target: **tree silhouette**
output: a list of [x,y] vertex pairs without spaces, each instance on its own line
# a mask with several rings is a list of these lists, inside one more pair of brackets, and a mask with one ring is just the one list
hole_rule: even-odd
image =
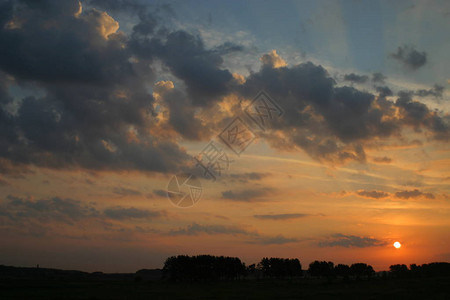
[[350,266],[350,274],[358,279],[362,277],[366,277],[370,279],[375,272],[372,266],[364,263],[355,263]]
[[164,277],[176,281],[197,281],[226,279],[227,280],[235,279],[245,275],[246,271],[245,263],[244,265],[238,257],[230,257],[205,255],[191,256],[180,255],[169,257],[164,264],[163,271]]
[[347,280],[347,278],[348,280],[351,273],[350,270],[350,266],[343,264],[337,264],[339,265],[335,266],[334,271],[335,275],[338,276],[342,277]]
[[302,269],[300,261],[297,259],[270,258],[263,258],[258,265],[258,268],[263,272],[264,276],[268,277],[272,277],[281,278],[298,276],[302,275]]
[[395,277],[406,277],[408,274],[408,267],[404,264],[397,264],[395,265],[391,265],[390,268],[390,273]]
[[330,261],[329,262],[325,261],[318,261],[316,260],[309,265],[308,273],[312,276],[319,277],[326,277],[330,280],[334,275],[334,263]]

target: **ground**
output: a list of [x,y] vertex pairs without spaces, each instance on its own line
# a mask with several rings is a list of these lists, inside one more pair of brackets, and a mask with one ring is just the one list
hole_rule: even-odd
[[143,281],[139,282],[121,281],[71,281],[1,280],[0,285],[0,299],[154,299],[384,299],[450,299],[450,281],[446,278],[398,279],[393,278],[389,279],[373,279],[369,281],[354,281],[345,283],[340,280],[335,280],[331,283],[324,279],[272,280],[249,280],[222,282],[184,283],[173,283],[161,281]]

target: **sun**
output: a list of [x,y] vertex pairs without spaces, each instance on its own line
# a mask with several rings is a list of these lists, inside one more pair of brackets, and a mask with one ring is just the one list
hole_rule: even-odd
[[397,241],[392,245],[396,248],[399,249],[401,247],[401,243]]

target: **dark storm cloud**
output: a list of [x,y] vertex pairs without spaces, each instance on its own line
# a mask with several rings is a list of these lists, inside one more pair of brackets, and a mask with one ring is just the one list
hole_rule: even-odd
[[372,82],[382,84],[384,84],[386,79],[388,78],[381,73],[377,72],[378,73],[373,73],[372,76]]
[[235,44],[231,42],[225,42],[225,43],[218,46],[212,49],[212,51],[217,53],[221,55],[223,55],[235,52],[239,52],[244,50],[244,47],[241,45]]
[[[15,167],[33,165],[54,168],[86,168],[98,170],[134,170],[168,172],[179,170],[185,166],[189,157],[176,143],[178,137],[190,140],[205,140],[211,136],[220,113],[211,115],[211,120],[200,119],[199,114],[212,107],[223,96],[234,95],[252,98],[263,88],[278,102],[286,113],[274,123],[275,136],[271,130],[262,135],[274,148],[302,149],[316,160],[338,162],[347,160],[366,161],[365,143],[372,139],[388,137],[400,133],[403,127],[409,126],[419,131],[422,127],[432,132],[435,138],[446,141],[449,135],[449,117],[430,110],[423,104],[403,95],[395,103],[384,98],[392,93],[387,87],[379,88],[379,96],[347,86],[338,86],[323,67],[310,62],[290,67],[274,68],[275,64],[264,64],[259,71],[251,73],[243,84],[239,85],[230,72],[223,67],[223,55],[237,51],[246,51],[240,46],[228,41],[209,49],[199,36],[183,30],[173,30],[165,24],[162,15],[154,14],[144,2],[94,0],[80,12],[79,1],[9,1],[0,3],[0,44],[9,46],[0,48],[0,151],[0,157]],[[165,69],[182,82],[161,96],[162,105],[167,109],[168,122],[162,130],[158,124],[155,100],[147,87],[161,74],[155,74],[151,66],[160,61]],[[17,101],[18,112],[13,114],[5,108],[13,101],[8,92],[10,76],[19,83],[31,84],[43,93]],[[139,18],[129,35],[119,31],[117,22],[100,8],[119,13],[123,9]],[[371,79],[375,83],[382,83],[385,77],[376,72]],[[232,199],[244,199],[229,190],[225,195]],[[409,58],[408,49],[401,48],[399,56]],[[170,14],[171,9],[156,5],[157,10]],[[0,170],[12,170],[3,167],[4,161],[0,160]],[[430,92],[425,90],[416,95],[424,95]],[[362,81],[357,74],[351,78]],[[433,89],[432,93],[438,94],[440,89]]]
[[437,98],[442,98],[444,89],[444,87],[436,84],[437,85],[434,85],[432,89],[427,89],[429,90],[423,89],[418,90],[413,94],[420,97],[433,96]]
[[447,141],[450,137],[450,117],[447,115],[441,117],[437,111],[432,111],[423,103],[413,100],[410,92],[399,92],[399,97],[395,104],[400,109],[401,117],[400,122],[413,127],[418,130],[422,127],[429,129],[434,135],[435,139]]
[[378,92],[380,97],[392,96],[393,94],[392,90],[389,87],[385,86],[376,86],[375,88],[377,92]]
[[377,199],[384,198],[389,196],[389,193],[385,193],[387,192],[372,190],[374,191],[369,191],[361,190],[363,191],[358,191],[357,194],[364,197],[372,198]]
[[346,235],[338,233],[333,235],[328,239],[324,241],[319,242],[319,247],[343,247],[350,248],[348,247],[364,248],[371,247],[387,245],[385,241],[384,241],[369,237],[362,237],[351,235]]
[[130,40],[129,46],[135,52],[138,57],[150,59],[156,57],[164,62],[173,74],[185,83],[191,102],[196,105],[202,106],[206,105],[219,97],[227,94],[233,82],[231,73],[225,69],[220,69],[223,62],[222,53],[232,51],[239,51],[241,48],[235,45],[230,48],[231,43],[226,43],[211,50],[205,48],[204,44],[201,38],[184,31],[176,31],[170,33],[164,37],[164,41],[159,37],[136,37]]
[[253,217],[258,219],[267,220],[285,220],[294,219],[303,218],[311,216],[310,214],[291,213],[289,214],[279,214],[259,215],[254,215]]
[[164,100],[169,108],[169,123],[181,136],[188,140],[201,140],[204,136],[209,134],[208,129],[202,124],[201,120],[195,117],[196,108],[192,104],[188,96],[183,92],[177,89],[173,89],[164,93]]
[[[105,26],[113,26],[113,20],[108,18],[106,14],[95,10],[90,10],[78,18],[74,16],[78,9],[78,1],[26,1],[21,4],[15,1],[7,2],[16,10],[5,18],[13,24],[18,23],[18,29],[14,25],[3,27],[0,31],[0,43],[9,47],[2,47],[0,51],[0,68],[17,78],[35,80],[54,83],[80,82],[93,84],[115,82],[133,74],[131,66],[127,61],[126,51],[120,47],[121,35],[112,35],[110,40],[104,41],[100,38],[99,26],[108,22]],[[53,26],[48,26],[49,21],[54,22]]]
[[[165,172],[178,169],[189,156],[172,141],[148,135],[148,128],[152,126],[151,113],[153,98],[147,91],[146,82],[154,77],[152,70],[131,60],[133,53],[126,45],[128,38],[122,33],[115,33],[119,25],[107,13],[92,9],[85,9],[81,15],[78,1],[11,1],[2,3],[1,25],[0,34],[0,44],[9,46],[0,48],[0,68],[20,81],[32,82],[47,93],[41,97],[30,97],[23,99],[16,115],[11,115],[0,104],[0,121],[2,134],[0,140],[1,145],[0,156],[15,162],[55,168],[81,167],[95,169],[134,169]],[[0,87],[1,104],[8,98],[4,88]],[[130,142],[130,134],[138,137],[139,142]]]
[[395,106],[393,102],[349,86],[337,87],[335,82],[323,67],[309,62],[291,67],[279,68],[274,68],[264,65],[259,72],[255,72],[250,75],[240,89],[243,95],[249,97],[256,94],[261,85],[284,109],[286,113],[277,121],[275,128],[285,133],[283,139],[270,135],[264,136],[274,147],[283,148],[293,148],[298,147],[304,150],[314,158],[321,160],[342,161],[349,160],[365,161],[364,141],[378,137],[383,138],[399,132],[401,125],[395,118]]
[[135,0],[92,0],[88,2],[93,6],[109,11],[118,11],[129,10],[133,11],[144,10],[146,9],[144,5],[140,4]]
[[431,193],[424,193],[416,189],[412,190],[407,190],[396,192],[395,195],[398,198],[407,199],[420,197],[424,197],[429,199],[433,199],[436,197]]
[[356,83],[364,83],[368,81],[369,79],[369,77],[365,75],[359,75],[352,73],[350,74],[345,74],[344,76],[344,80]]
[[404,65],[413,70],[415,70],[421,67],[426,64],[427,60],[427,53],[425,52],[420,52],[415,49],[412,47],[404,46],[400,46],[402,47],[398,47],[397,52],[390,55],[394,58],[398,60],[404,64]]
[[122,207],[119,206],[115,207],[106,208],[104,211],[105,216],[111,219],[119,220],[136,219],[151,219],[163,216],[165,214],[158,211],[154,211],[143,209],[136,208],[132,207]]

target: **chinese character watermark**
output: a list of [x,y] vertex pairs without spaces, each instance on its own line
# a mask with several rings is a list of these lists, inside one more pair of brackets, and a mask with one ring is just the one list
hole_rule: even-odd
[[263,130],[266,130],[267,126],[277,117],[282,116],[284,112],[281,108],[266,92],[260,91],[250,104],[244,109],[245,114]]
[[209,178],[215,181],[217,177],[222,175],[222,171],[229,169],[229,166],[233,161],[228,158],[228,156],[222,148],[217,144],[212,141],[210,141],[207,145],[194,159],[197,162],[196,167],[201,167],[203,170],[203,175],[205,178]]
[[235,117],[232,121],[218,136],[231,150],[239,156],[256,138],[255,134],[244,122],[240,117]]
[[[230,159],[224,149],[217,143],[211,140],[194,158],[195,162],[195,167],[201,169],[201,175],[206,179],[214,181],[230,168],[230,164],[235,161]],[[176,175],[171,178],[167,187],[167,195],[172,204],[178,207],[189,207],[195,205],[201,197],[203,190],[199,178],[189,173],[185,174]],[[250,125],[246,122],[244,117],[237,116],[218,134],[217,138],[239,157],[257,138],[257,135]],[[243,111],[247,117],[263,131],[267,130],[273,121],[277,118],[282,116],[284,112],[280,106],[264,91],[260,91],[257,95]]]

